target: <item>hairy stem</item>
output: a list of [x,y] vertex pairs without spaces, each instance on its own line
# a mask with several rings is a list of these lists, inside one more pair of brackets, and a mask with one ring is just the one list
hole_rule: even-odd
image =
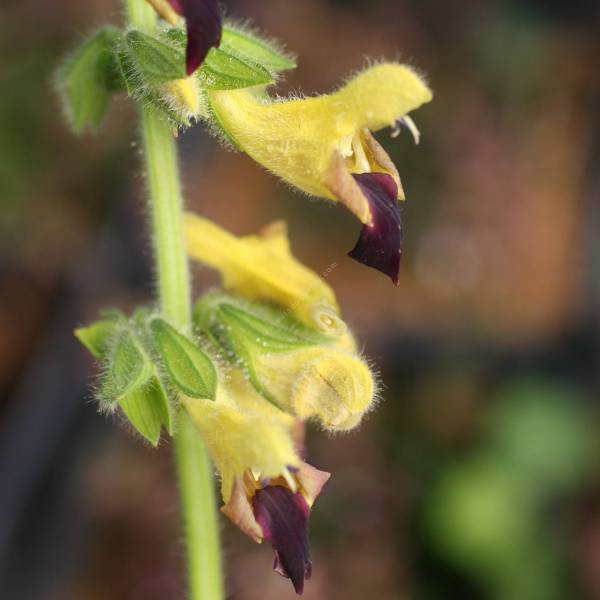
[[[175,142],[170,126],[149,108],[140,107],[145,165],[147,176],[157,284],[162,313],[174,326],[189,331],[191,324],[190,281],[183,231],[183,206]],[[179,482],[183,527],[186,540],[189,594],[190,600],[221,600],[223,596],[219,534],[212,467],[204,445],[195,427],[185,412],[180,410],[175,438],[175,457]],[[128,19],[134,27],[148,31],[156,28],[156,16],[145,0],[126,0]]]

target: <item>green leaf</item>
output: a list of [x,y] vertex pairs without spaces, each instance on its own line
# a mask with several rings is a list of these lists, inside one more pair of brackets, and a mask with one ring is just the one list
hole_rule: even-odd
[[131,331],[127,329],[123,329],[116,338],[111,352],[107,356],[106,372],[104,376],[101,396],[108,401],[120,400],[124,396],[145,386],[153,375],[154,369],[153,365]]
[[128,53],[141,84],[160,85],[175,80],[187,77],[185,66],[185,57],[183,51],[175,45],[170,45],[154,37],[136,30],[130,30],[126,36],[126,44]]
[[190,340],[178,332],[163,319],[157,318],[151,322],[150,327],[157,351],[164,365],[173,386],[189,397],[199,399],[215,399],[217,383],[217,373],[212,361]]
[[90,352],[97,360],[102,360],[107,352],[110,341],[115,332],[118,322],[114,319],[103,319],[92,324],[86,327],[76,329],[74,333],[77,338]]
[[99,31],[86,41],[64,64],[58,71],[57,81],[71,126],[76,133],[80,133],[89,128],[95,129],[99,126],[105,114],[112,93],[122,88],[122,82],[115,56],[115,49],[121,38],[121,33],[113,28],[106,28]]
[[238,28],[232,25],[226,25],[223,30],[221,49],[235,53],[239,56],[261,66],[267,70],[274,73],[281,71],[293,69],[296,67],[296,62],[289,56],[279,50],[276,45],[260,38],[260,37],[243,29]]
[[154,376],[144,387],[130,391],[119,399],[119,404],[127,418],[136,430],[154,446],[157,446],[160,438],[161,428],[163,424],[171,435],[173,430],[173,421],[171,407],[166,394],[158,378]]
[[245,61],[226,49],[213,48],[208,54],[204,63],[198,71],[198,78],[206,89],[213,90],[220,90],[237,89],[272,83],[274,78],[266,69],[258,64]]

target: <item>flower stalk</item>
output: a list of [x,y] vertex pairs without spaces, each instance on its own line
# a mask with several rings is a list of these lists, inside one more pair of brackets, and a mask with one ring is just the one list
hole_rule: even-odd
[[[151,109],[142,106],[140,110],[145,164],[147,179],[158,293],[163,316],[175,326],[184,330],[191,329],[191,305],[189,272],[183,230],[183,203],[177,161],[175,142],[170,125]],[[212,466],[201,437],[185,412],[180,410],[175,437],[175,457],[180,490],[183,527],[186,546],[189,594],[190,600],[220,600],[223,596],[219,534]],[[126,4],[128,19],[133,26],[145,31],[152,31],[156,26],[156,15],[145,0],[127,0]]]

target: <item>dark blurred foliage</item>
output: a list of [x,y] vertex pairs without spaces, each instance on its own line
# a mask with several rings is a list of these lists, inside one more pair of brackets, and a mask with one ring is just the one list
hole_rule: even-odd
[[[243,156],[225,152],[199,127],[181,138],[181,148],[189,205],[239,233],[249,233],[272,219],[288,219],[296,253],[319,272],[326,272],[382,380],[382,404],[358,432],[332,439],[313,431],[308,442],[312,462],[334,474],[313,515],[315,573],[305,597],[333,600],[451,599],[536,600],[600,598],[599,342],[600,194],[600,8],[595,0],[559,1],[316,0],[236,1],[225,2],[229,14],[249,19],[299,53],[300,67],[281,87],[311,93],[330,90],[369,58],[401,58],[427,73],[436,101],[413,115],[424,136],[416,149],[406,135],[393,142],[386,131],[379,136],[399,166],[409,201],[404,210],[407,243],[400,288],[344,257],[357,235],[358,224],[340,209],[293,194]],[[12,600],[143,600],[183,598],[182,553],[169,444],[154,452],[128,434],[124,427],[96,415],[87,386],[93,365],[71,337],[72,329],[108,305],[126,309],[151,298],[152,282],[134,112],[127,100],[119,98],[99,135],[75,139],[67,132],[53,89],[53,70],[64,52],[101,23],[120,20],[120,5],[114,0],[52,3],[5,0],[0,15],[0,336],[0,596]],[[290,585],[270,572],[270,548],[258,547],[224,523],[225,553],[231,597],[242,600],[293,598]],[[213,273],[195,270],[197,290],[216,281]]]

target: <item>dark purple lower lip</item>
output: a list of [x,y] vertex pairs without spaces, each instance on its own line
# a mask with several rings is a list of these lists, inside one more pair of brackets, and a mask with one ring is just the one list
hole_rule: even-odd
[[361,263],[378,270],[391,278],[394,284],[398,285],[400,262],[403,249],[403,239],[401,213],[398,201],[398,187],[392,176],[382,173],[352,174],[368,201],[371,214],[371,223],[363,226],[357,244],[347,255]]
[[294,493],[286,487],[278,486],[270,486],[257,491],[252,500],[254,513],[256,520],[263,530],[264,538],[272,544],[275,558],[274,565],[274,570],[283,576],[290,578],[297,594],[302,594],[305,580],[310,578],[312,569],[308,536],[308,521],[310,509],[304,497],[298,493]]
[[222,21],[217,0],[168,0],[175,11],[186,19],[188,41],[186,52],[186,66],[187,74],[191,75],[202,64],[211,48],[220,46],[222,31]]

